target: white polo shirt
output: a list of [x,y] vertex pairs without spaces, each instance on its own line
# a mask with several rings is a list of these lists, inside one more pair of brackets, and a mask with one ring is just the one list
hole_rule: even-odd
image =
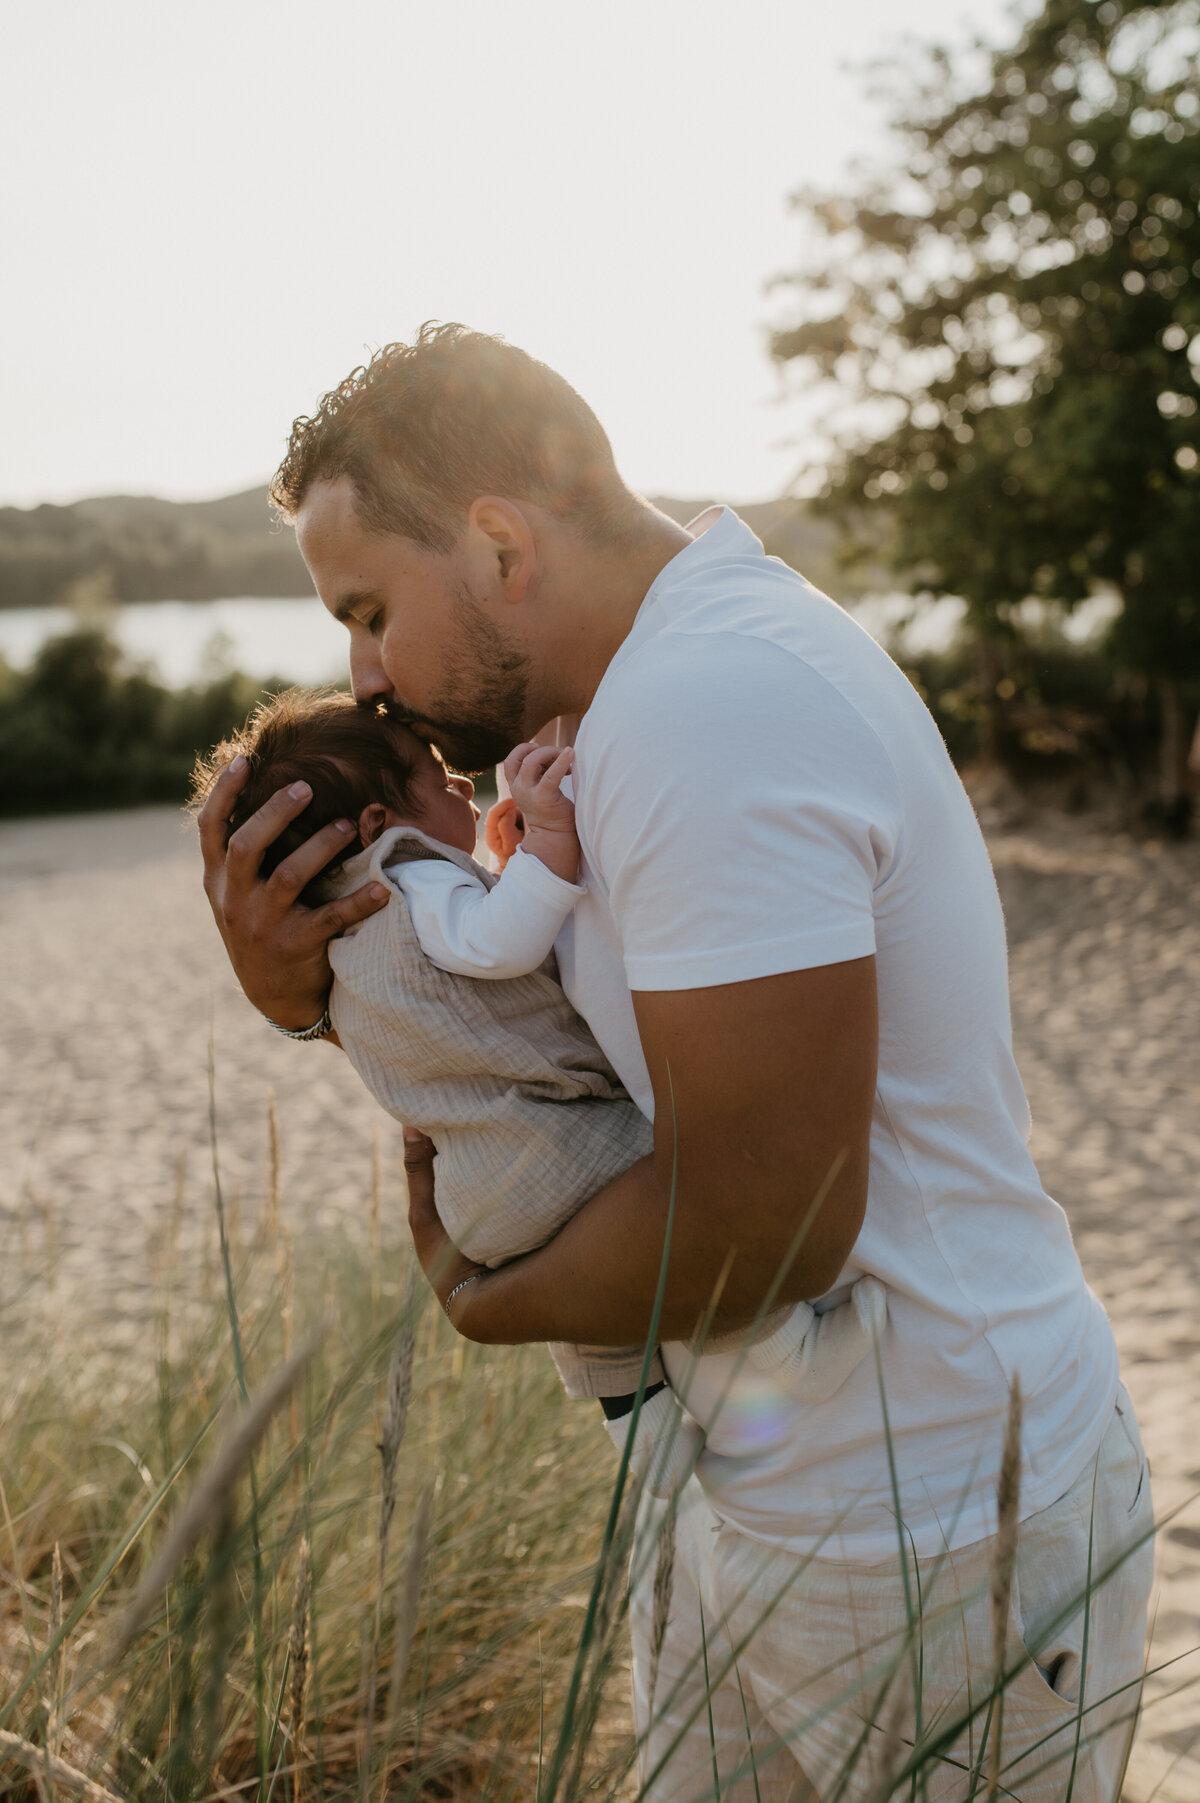
[[[576,739],[575,792],[587,890],[557,943],[564,985],[638,1104],[650,1115],[654,1104],[629,992],[702,988],[875,955],[879,997],[879,1052],[866,1221],[829,1305],[863,1272],[875,1273],[889,1290],[882,1373],[904,1525],[922,1556],[990,1534],[1004,1421],[1014,1373],[1026,1398],[1022,1511],[1027,1516],[1061,1496],[1098,1448],[1118,1383],[1115,1345],[1104,1312],[1085,1284],[1063,1211],[1045,1194],[1027,1149],[1031,1117],[1012,1055],[1003,915],[979,827],[932,718],[902,672],[859,626],[764,548],[732,511],[713,508],[690,528],[700,535],[661,571],[601,683]],[[669,1371],[710,1438],[698,1473],[715,1509],[752,1536],[858,1562],[895,1558],[898,1541],[877,1368],[869,1358],[829,1402],[803,1405],[761,1376],[718,1354],[693,1362],[678,1344],[664,1349]]]

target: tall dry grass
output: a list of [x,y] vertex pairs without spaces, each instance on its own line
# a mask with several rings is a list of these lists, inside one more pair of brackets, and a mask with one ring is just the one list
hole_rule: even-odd
[[[373,1160],[366,1254],[329,1243],[291,1248],[282,1220],[280,1135],[270,1109],[266,1182],[254,1241],[244,1244],[222,1192],[214,1113],[213,1193],[221,1247],[204,1307],[177,1305],[181,1168],[161,1272],[161,1309],[144,1364],[98,1370],[84,1347],[49,1355],[31,1338],[8,1363],[0,1422],[0,1794],[47,1803],[67,1795],[103,1803],[203,1803],[247,1797],[258,1803],[411,1803],[434,1798],[475,1803],[612,1803],[638,1795],[628,1711],[624,1618],[629,1560],[652,1576],[655,1706],[672,1706],[657,1669],[677,1578],[672,1507],[655,1542],[637,1540],[634,1488],[587,1409],[566,1403],[543,1348],[489,1349],[458,1341],[410,1265],[394,1220],[389,1231],[380,1156]],[[969,1796],[1004,1797],[1003,1695],[1021,1667],[1006,1660],[1002,1630],[1016,1549],[1019,1399],[1013,1397],[1000,1502],[1001,1531],[991,1580],[996,1660],[955,1718],[922,1719],[922,1597],[910,1595],[907,1635],[879,1664],[876,1708],[844,1776],[847,1795],[870,1764],[873,1798],[918,1797],[965,1729],[973,1735]],[[694,1659],[714,1687],[731,1671],[703,1637]],[[1086,1751],[1089,1724],[1082,1712],[1077,1744]]]
[[[0,1795],[195,1799],[218,1798],[528,1797],[569,1680],[609,1501],[613,1457],[586,1410],[568,1406],[543,1348],[496,1352],[459,1342],[411,1271],[397,1233],[380,1228],[377,1174],[369,1256],[327,1245],[290,1248],[280,1221],[278,1131],[271,1111],[267,1182],[256,1243],[239,1248],[214,1162],[221,1253],[207,1306],[172,1309],[179,1276],[173,1244],[162,1257],[160,1318],[142,1369],[95,1367],[86,1348],[10,1347],[0,1415]],[[587,1779],[626,1768],[631,1752],[617,1704],[588,1740]]]

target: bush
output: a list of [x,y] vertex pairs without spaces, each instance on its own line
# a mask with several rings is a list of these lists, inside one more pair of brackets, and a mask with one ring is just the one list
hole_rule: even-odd
[[0,815],[21,815],[185,800],[195,751],[220,739],[243,719],[262,695],[283,681],[261,685],[238,671],[179,691],[166,689],[143,670],[129,665],[113,639],[100,627],[82,626],[43,643],[28,671],[18,672],[0,660]]
[[[1161,696],[1154,683],[1116,671],[1101,646],[1073,643],[1056,630],[1044,630],[986,646],[963,637],[946,650],[908,656],[898,649],[897,658],[932,712],[957,767],[963,768],[991,752],[1021,789],[1054,791],[1070,806],[1085,806],[1105,795],[1117,800],[1126,813],[1148,812],[1156,793],[1160,768]],[[1200,706],[1200,684],[1183,693],[1192,717]]]

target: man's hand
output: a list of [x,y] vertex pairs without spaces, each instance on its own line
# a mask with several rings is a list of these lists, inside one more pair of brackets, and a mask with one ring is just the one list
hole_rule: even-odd
[[311,1026],[321,1018],[332,980],[327,950],[329,941],[385,905],[388,890],[376,883],[314,910],[298,904],[295,898],[355,831],[350,821],[334,823],[314,835],[264,880],[258,875],[264,850],[307,805],[312,793],[306,783],[280,790],[225,842],[228,819],[246,776],[245,759],[236,758],[218,779],[197,819],[205,869],[204,886],[233,968],[249,1001],[272,1022],[291,1031]]

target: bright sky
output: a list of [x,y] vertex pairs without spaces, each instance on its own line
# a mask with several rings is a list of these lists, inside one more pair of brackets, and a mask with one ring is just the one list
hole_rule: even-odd
[[0,358],[0,503],[119,492],[209,497],[260,482],[278,461],[290,421],[375,347],[437,316],[500,332],[566,374],[606,423],[626,479],[645,491],[746,501],[781,491],[802,455],[782,442],[796,430],[765,352],[769,278],[794,261],[799,241],[785,199],[801,183],[837,184],[851,158],[880,152],[883,116],[862,67],[915,35],[928,42],[1010,35],[1013,0],[423,0],[210,0],[187,6],[148,0],[51,0],[6,8],[0,90]]

